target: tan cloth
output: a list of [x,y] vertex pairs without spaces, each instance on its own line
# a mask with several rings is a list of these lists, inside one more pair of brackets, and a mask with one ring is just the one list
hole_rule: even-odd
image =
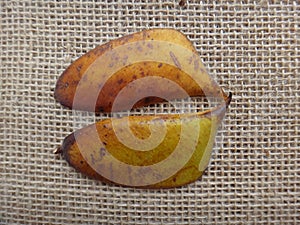
[[[300,182],[299,174],[300,100],[300,41],[299,21],[300,3],[295,1],[188,1],[185,7],[179,7],[179,1],[164,1],[146,0],[130,1],[125,0],[106,3],[71,2],[1,1],[0,6],[0,146],[0,224],[152,224],[300,224],[299,210]],[[192,40],[209,71],[226,91],[233,91],[233,100],[217,137],[211,164],[201,180],[182,188],[167,190],[138,190],[109,185],[87,178],[74,170],[61,157],[53,155],[53,150],[60,145],[64,137],[74,130],[73,113],[54,101],[53,92],[57,78],[72,61],[97,45],[129,33],[152,27],[171,27],[180,30]],[[85,114],[86,118],[92,118],[92,114]]]

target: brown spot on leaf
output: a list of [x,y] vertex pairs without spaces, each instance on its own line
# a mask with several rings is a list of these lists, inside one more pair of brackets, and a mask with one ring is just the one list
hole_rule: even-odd
[[163,64],[161,63],[159,63],[158,68],[161,68]]
[[144,100],[145,104],[147,104],[151,102],[151,97],[145,97]]
[[76,68],[79,73],[82,67],[82,64],[81,64],[76,67]]
[[122,84],[124,80],[123,79],[119,79],[121,80],[118,80],[118,84]]
[[177,58],[173,52],[171,51],[170,50],[169,54],[173,61],[176,66],[180,69],[181,69],[181,66]]
[[[88,77],[85,73],[84,77],[83,75],[81,79],[82,81],[80,82],[87,82],[88,81]],[[94,72],[93,73],[94,75]]]
[[194,71],[197,71],[199,67],[199,62],[200,61],[196,60],[194,62]]
[[102,147],[100,149],[100,160],[104,159],[103,158],[106,154],[106,149]]
[[98,110],[96,111],[100,112],[104,112],[104,107],[102,106],[98,106],[97,108]]
[[109,166],[110,173],[110,177],[112,181],[114,177],[113,173],[114,171],[113,170],[112,161]]
[[206,70],[202,68],[199,70],[203,73],[206,73]]
[[142,52],[143,50],[144,49],[140,46],[137,47],[138,51]]
[[90,154],[91,160],[93,165],[94,163],[95,165],[95,159],[93,154]]
[[150,43],[147,44],[148,48],[153,49],[153,45]]

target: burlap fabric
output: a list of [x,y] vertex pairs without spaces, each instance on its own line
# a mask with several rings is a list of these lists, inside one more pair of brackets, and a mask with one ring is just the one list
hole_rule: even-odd
[[[60,2],[48,1],[1,1],[0,34],[0,143],[0,224],[213,224],[300,224],[299,134],[300,121],[300,42],[299,21],[300,1],[188,1],[185,6],[179,6],[178,1],[157,1],[153,0],[113,1],[95,3],[84,1]],[[183,32],[193,41],[205,65],[226,92],[231,91],[234,97],[218,136],[209,168],[201,179],[185,187],[168,190],[142,190],[108,185],[88,178],[75,171],[61,157],[53,155],[53,150],[60,145],[64,137],[74,130],[72,112],[54,101],[53,92],[57,78],[69,64],[84,53],[98,45],[129,33],[152,27],[172,27]]]

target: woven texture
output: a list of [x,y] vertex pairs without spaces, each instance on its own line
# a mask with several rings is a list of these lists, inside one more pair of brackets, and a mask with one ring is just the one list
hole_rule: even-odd
[[[300,224],[300,169],[299,134],[300,120],[300,15],[300,1],[187,1],[186,6],[179,6],[179,1],[129,0],[119,1],[115,0],[99,3],[82,1],[67,2],[0,1],[0,152],[0,224],[196,224]],[[185,187],[167,190],[144,190],[108,185],[88,178],[75,171],[59,156],[53,155],[53,150],[60,145],[65,136],[74,131],[72,111],[63,107],[53,99],[53,92],[57,79],[70,63],[89,50],[102,43],[133,32],[152,27],[174,27],[186,34],[196,47],[206,67],[226,92],[231,91],[234,97],[222,126],[218,133],[210,166],[201,179]]]

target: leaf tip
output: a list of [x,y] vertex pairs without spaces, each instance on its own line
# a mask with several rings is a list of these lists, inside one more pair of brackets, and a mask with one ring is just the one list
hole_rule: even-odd
[[56,148],[53,152],[54,154],[58,154],[62,153],[62,151],[61,147]]
[[227,98],[226,99],[226,107],[228,107],[232,99],[232,92],[229,92],[229,94]]

